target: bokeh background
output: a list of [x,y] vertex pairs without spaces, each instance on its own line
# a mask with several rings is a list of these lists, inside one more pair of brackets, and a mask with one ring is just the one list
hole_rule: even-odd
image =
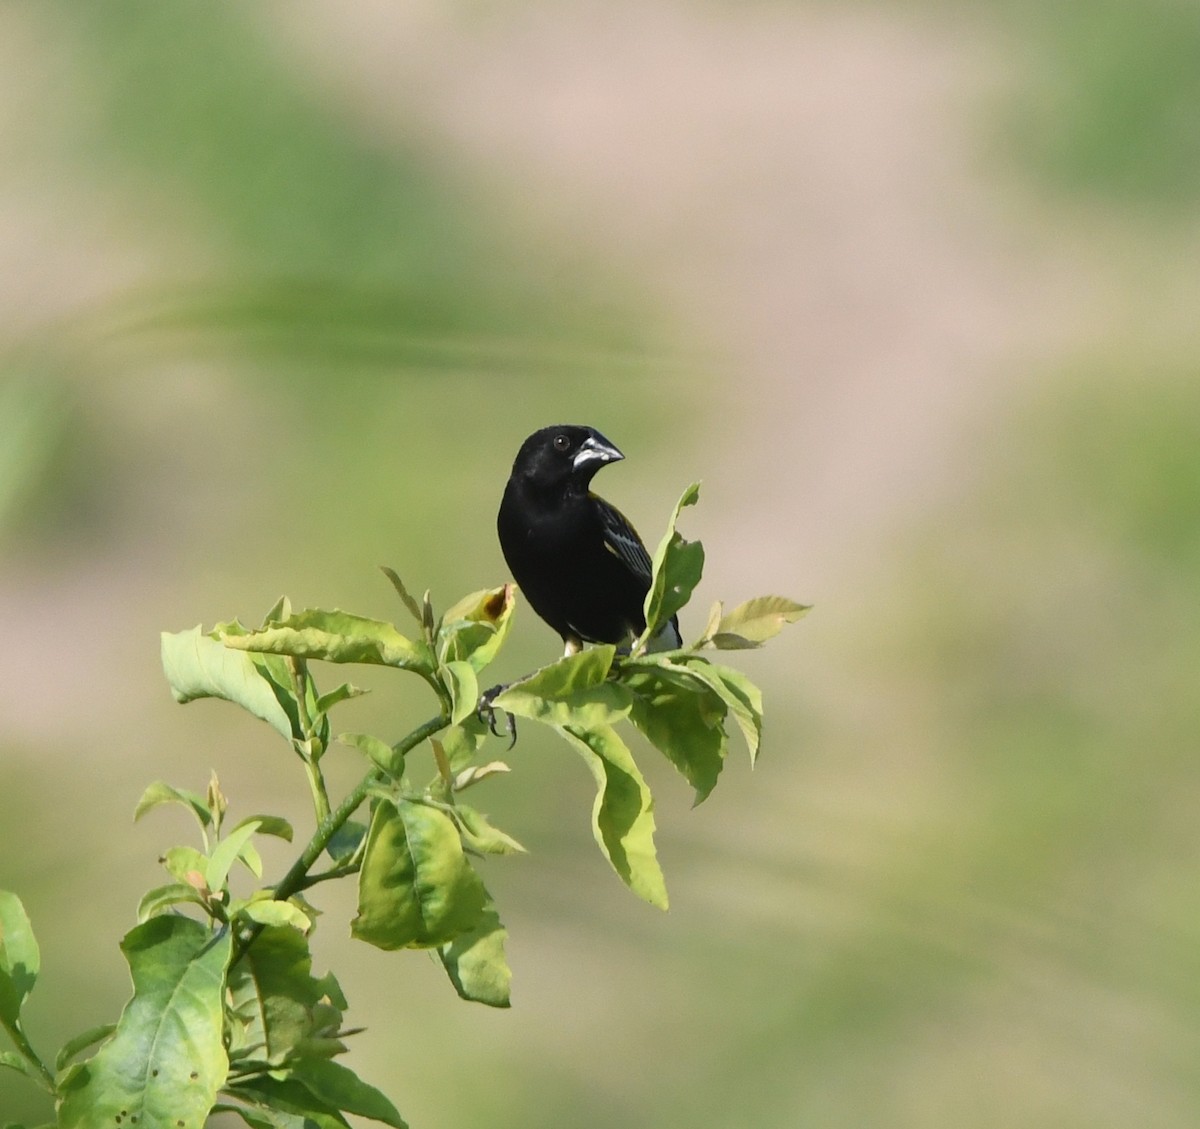
[[[530,730],[481,801],[533,854],[487,867],[509,930],[515,1007],[503,1013],[460,1003],[432,961],[349,945],[346,896],[323,890],[316,967],[337,969],[360,1024],[351,1064],[391,1095],[416,1129],[466,1126],[1190,1128],[1200,1122],[1200,603],[1200,9],[1190,0],[848,0],[839,4],[623,0],[567,4],[44,2],[0,6],[0,885],[23,896],[44,950],[29,1026],[48,1054],[67,1035],[115,1017],[129,990],[117,944],[164,848],[190,834],[182,814],[129,822],[140,789],[155,777],[201,789],[215,768],[238,813],[277,810],[308,826],[297,765],[268,729],[222,704],[173,705],[158,667],[158,631],[262,614],[276,599],[398,616],[379,562],[446,602],[507,577],[491,523],[512,454],[533,428],[563,419],[597,425],[629,456],[599,484],[654,540],[683,485],[705,481],[683,528],[707,545],[707,575],[684,628],[698,631],[709,601],[780,591],[817,608],[745,667],[767,692],[766,750],[754,775],[737,749],[713,798],[691,812],[685,787],[646,753],[673,910],[664,917],[624,892],[589,840],[590,778],[570,752]],[[397,738],[428,706],[404,680],[355,676],[375,693],[343,708],[342,725]],[[556,652],[553,635],[526,612],[495,673],[516,674]],[[0,1073],[0,1120],[45,1117],[31,1086]],[[347,750],[328,758],[339,781],[357,771]]]

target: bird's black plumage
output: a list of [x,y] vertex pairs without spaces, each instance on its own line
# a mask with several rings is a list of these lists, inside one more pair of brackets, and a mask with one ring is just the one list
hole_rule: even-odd
[[[625,456],[593,427],[560,425],[538,430],[523,443],[515,459],[498,514],[497,527],[502,550],[515,580],[532,607],[563,639],[569,653],[582,642],[624,644],[645,630],[643,604],[652,580],[652,561],[634,528],[618,510],[589,490],[591,479],[600,468]],[[671,648],[681,643],[675,618],[654,643]]]

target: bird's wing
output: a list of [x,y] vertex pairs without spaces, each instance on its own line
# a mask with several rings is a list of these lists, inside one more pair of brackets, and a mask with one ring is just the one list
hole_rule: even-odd
[[652,561],[640,538],[628,520],[616,508],[595,495],[591,495],[601,519],[606,547],[623,562],[630,571],[649,586],[652,579]]

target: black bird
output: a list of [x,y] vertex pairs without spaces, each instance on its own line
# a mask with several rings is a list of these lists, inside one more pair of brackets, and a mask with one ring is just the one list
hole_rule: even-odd
[[[625,456],[593,427],[560,425],[540,429],[525,440],[516,456],[498,514],[497,527],[502,551],[515,580],[534,610],[562,637],[567,655],[577,652],[584,643],[627,644],[645,629],[643,605],[652,580],[652,561],[635,529],[619,511],[588,489],[598,469]],[[650,649],[667,649],[682,645],[676,616],[652,639]]]

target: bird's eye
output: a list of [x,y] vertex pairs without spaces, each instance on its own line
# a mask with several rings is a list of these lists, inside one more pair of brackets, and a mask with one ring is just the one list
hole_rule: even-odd
[[554,438],[553,443],[554,448],[558,451],[565,451],[569,449],[570,445],[570,440],[568,436],[564,434],[559,434]]

